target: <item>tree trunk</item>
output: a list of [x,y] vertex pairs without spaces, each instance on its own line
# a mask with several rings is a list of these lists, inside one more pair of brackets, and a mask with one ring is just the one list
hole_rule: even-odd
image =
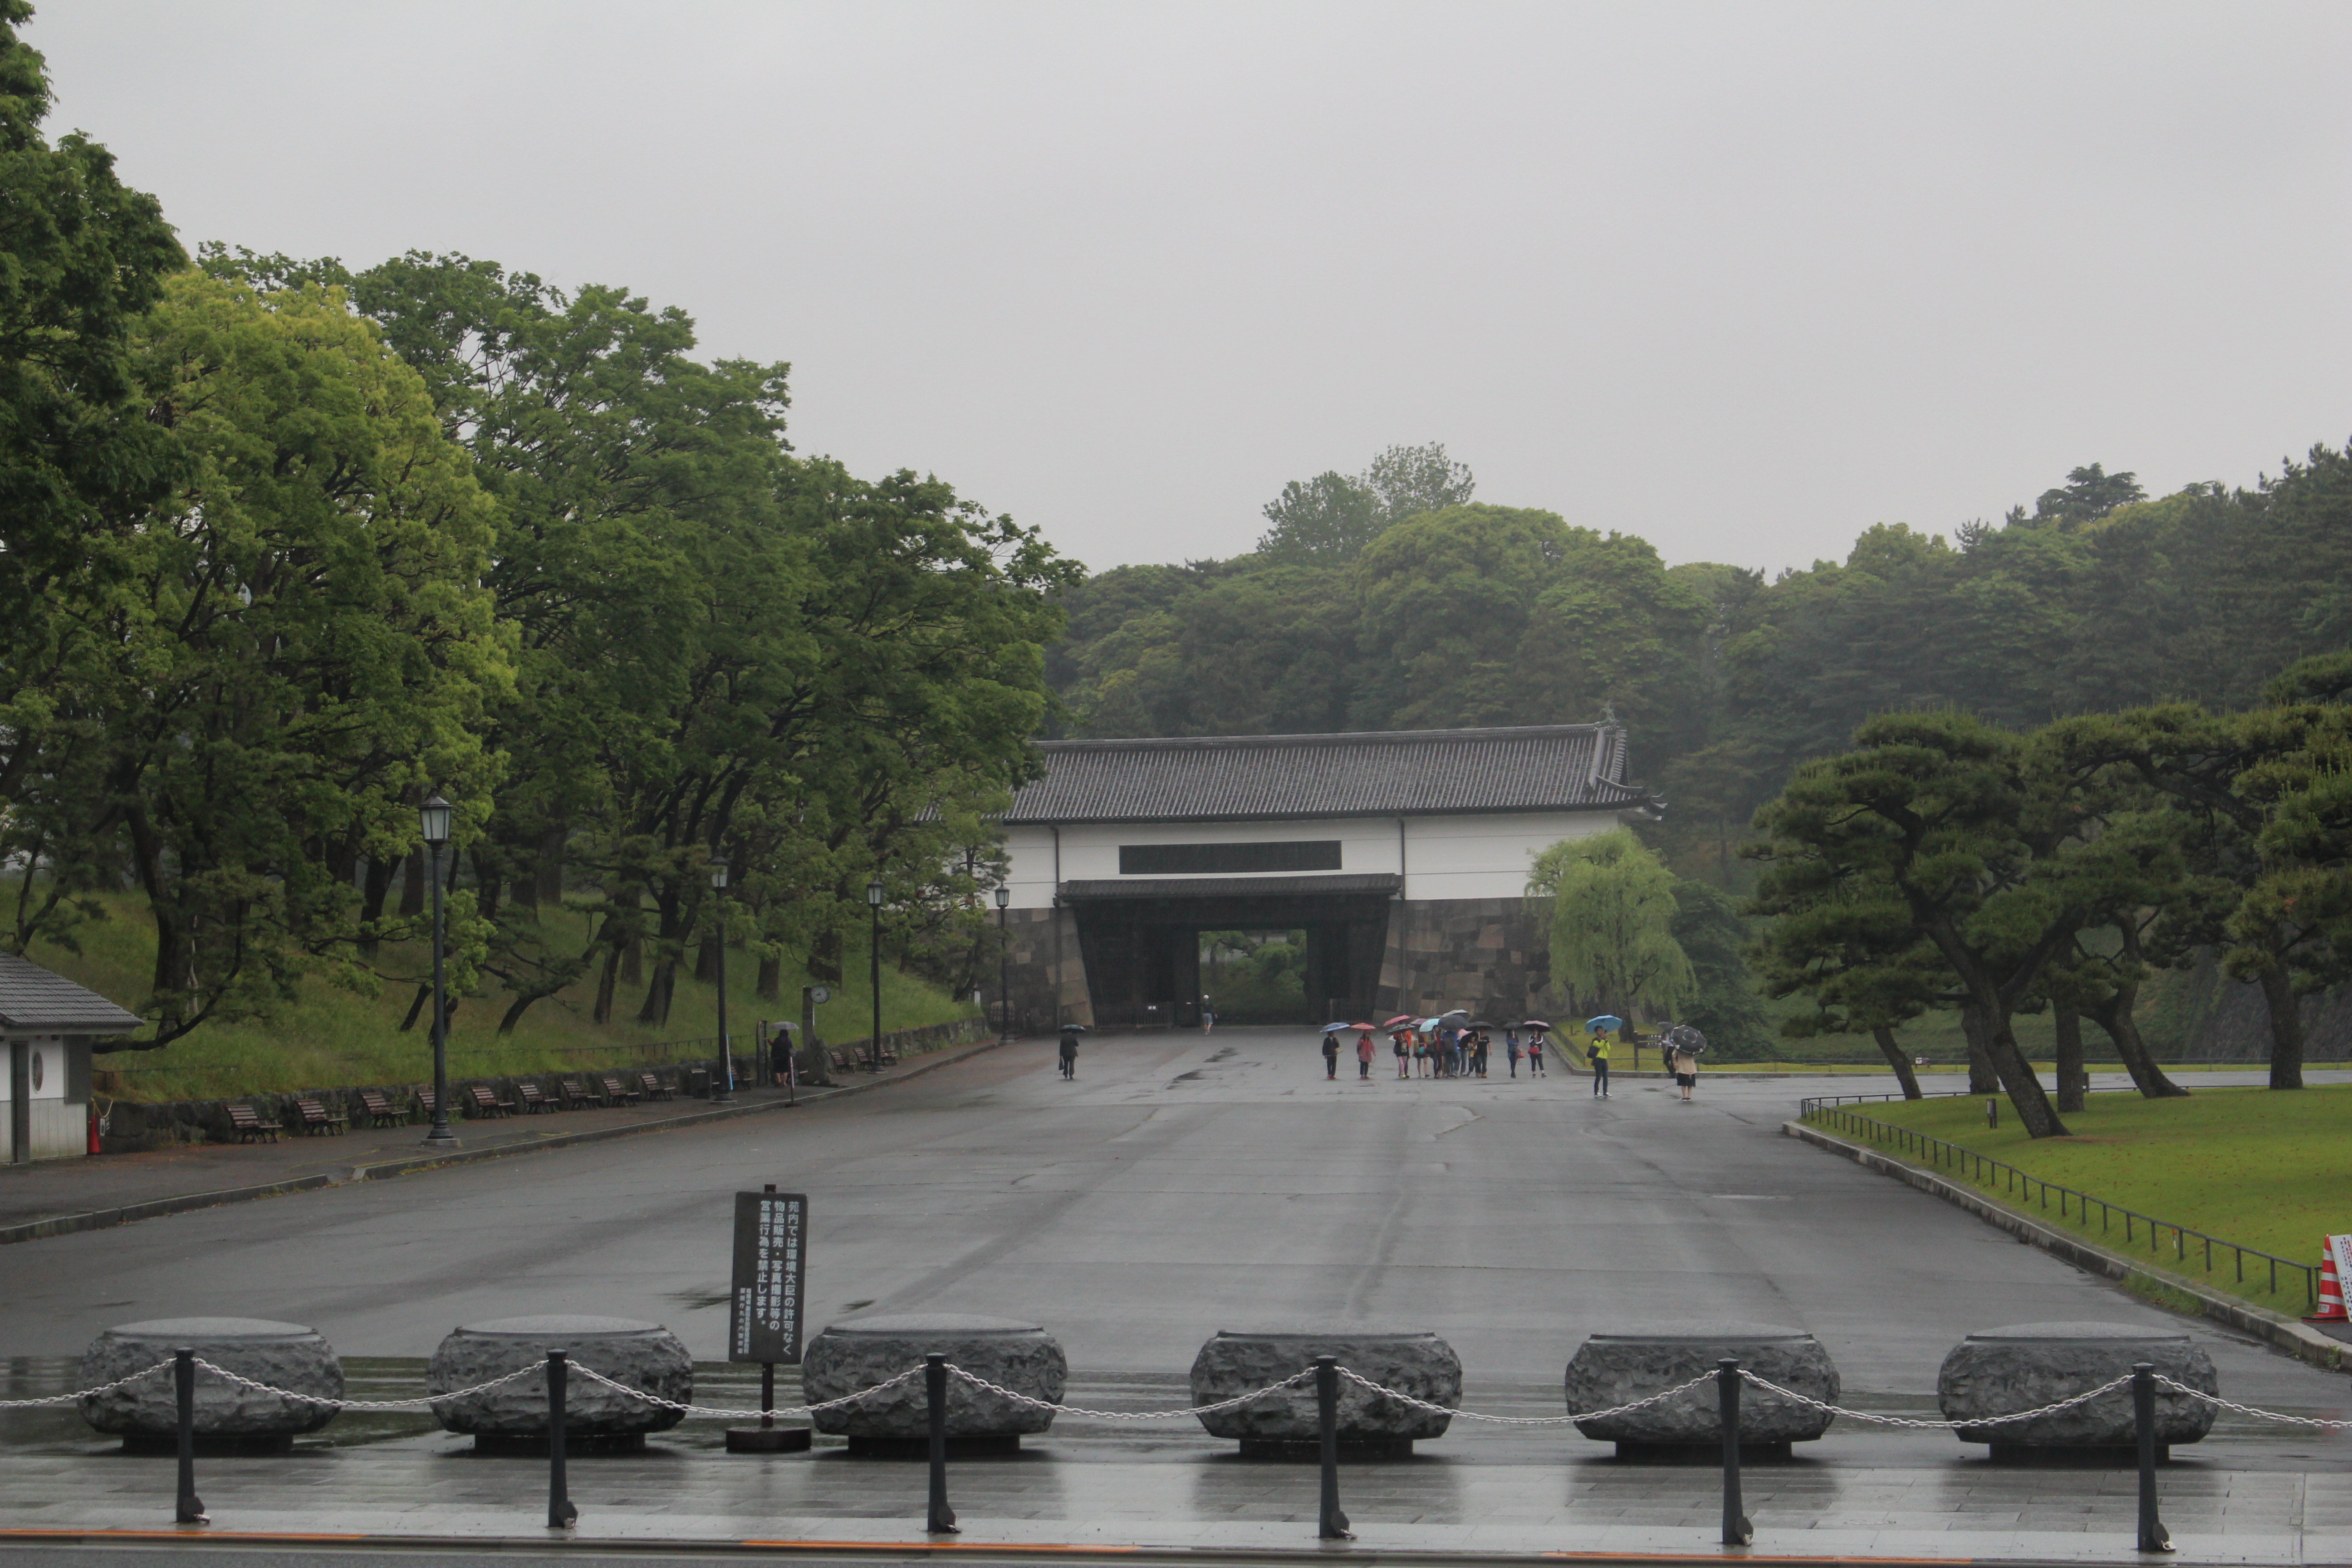
[[2105,1002],[2084,1008],[2115,1045],[2137,1089],[2147,1098],[2187,1097],[2190,1092],[2170,1080],[2153,1059],[2132,1017],[2137,986],[2137,983],[2119,987]]
[[1906,1100],[1916,1100],[1922,1099],[1923,1095],[1912,1063],[1907,1054],[1899,1045],[1892,1029],[1885,1026],[1876,1026],[1872,1030],[1874,1037],[1896,1076]]
[[556,826],[548,828],[541,834],[536,868],[535,902],[559,906],[562,903],[563,887],[563,864],[568,835],[566,827]]
[[1987,1046],[2003,1089],[2007,1092],[2030,1136],[2035,1139],[2070,1135],[2029,1063],[2024,1058],[2014,1039],[2007,1011],[1994,1007],[1988,1011],[1990,1026]]
[[2258,977],[2268,1012],[2272,1039],[2269,1087],[2273,1089],[2296,1089],[2305,1087],[2303,1077],[2305,1035],[2298,999],[2294,994],[2291,980],[2283,962],[2275,959]]
[[678,962],[677,956],[666,957],[657,963],[636,1019],[641,1026],[665,1026],[668,1020]]
[[2053,1004],[2053,1018],[2056,1040],[2054,1072],[2057,1079],[2056,1109],[2062,1113],[2083,1111],[2088,1075],[2084,1069],[2080,1014],[2074,1006]]
[[[392,864],[381,859],[371,859],[366,868],[362,888],[362,921],[372,923],[381,919],[390,889]],[[380,942],[372,936],[359,943],[359,952],[362,958],[372,961],[378,956]]]
[[633,986],[644,984],[643,959],[643,940],[640,934],[632,931],[620,946],[620,979],[622,984]]
[[405,1033],[414,1029],[417,1020],[431,997],[431,985],[428,982],[419,984],[416,993],[400,1027],[401,1032]]
[[601,969],[592,1013],[593,1022],[598,1025],[608,1024],[612,1017],[615,994],[615,984],[622,956],[620,946],[608,947]]
[[1984,1038],[1989,1032],[1981,1017],[1971,1004],[1963,1004],[1960,1014],[1968,1058],[1969,1092],[1973,1095],[1990,1095],[1999,1092],[1999,1079]]
[[715,984],[718,976],[719,961],[719,943],[714,936],[704,936],[698,943],[695,978],[698,983]]
[[781,957],[772,955],[761,957],[759,963],[756,994],[758,1000],[773,1002],[780,999],[781,979]]
[[812,982],[835,986],[842,984],[844,943],[842,933],[838,929],[828,929],[819,932],[812,945],[807,969]]
[[398,912],[404,918],[418,916],[425,911],[427,891],[425,851],[421,848],[411,853],[404,861],[401,899]]

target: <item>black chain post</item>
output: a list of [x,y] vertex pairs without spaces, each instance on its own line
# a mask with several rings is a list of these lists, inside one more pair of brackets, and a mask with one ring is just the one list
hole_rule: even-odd
[[547,1352],[546,1374],[549,1413],[550,1491],[547,1527],[551,1529],[569,1529],[576,1523],[578,1510],[568,1497],[567,1456],[567,1415],[568,1367],[566,1352],[559,1349]]
[[1349,1519],[1339,1507],[1338,1478],[1338,1424],[1339,1380],[1337,1357],[1326,1355],[1315,1358],[1315,1385],[1318,1409],[1320,1464],[1320,1497],[1318,1538],[1326,1540],[1353,1539]]
[[1740,1377],[1738,1360],[1727,1358],[1719,1361],[1717,1373],[1720,1418],[1723,1440],[1723,1482],[1722,1545],[1745,1546],[1753,1542],[1753,1525],[1744,1512],[1740,1475],[1739,1432]]
[[2138,1463],[2138,1551],[2168,1552],[2174,1550],[2168,1532],[2158,1516],[2156,1475],[2156,1386],[2154,1363],[2142,1363],[2134,1365],[2132,1385]]
[[209,1522],[202,1501],[194,1490],[194,1428],[195,1369],[194,1349],[183,1347],[174,1352],[173,1371],[176,1402],[176,1444],[177,1468],[175,1523],[198,1524]]
[[929,1469],[928,1533],[960,1533],[955,1514],[948,1502],[946,1471],[948,1359],[942,1352],[926,1354],[925,1379],[928,1410]]

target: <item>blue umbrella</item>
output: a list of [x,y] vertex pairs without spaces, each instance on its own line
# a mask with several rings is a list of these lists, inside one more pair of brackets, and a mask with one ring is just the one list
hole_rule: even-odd
[[1623,1026],[1624,1020],[1613,1015],[1601,1015],[1589,1019],[1586,1027],[1590,1030],[1600,1032],[1619,1030]]
[[1343,1021],[1328,1024],[1320,1032],[1327,1035],[1361,1026]]

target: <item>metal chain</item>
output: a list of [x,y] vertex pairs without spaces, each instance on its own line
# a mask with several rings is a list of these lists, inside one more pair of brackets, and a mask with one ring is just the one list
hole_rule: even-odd
[[2229,1401],[2182,1384],[2166,1374],[2157,1373],[2154,1380],[2176,1392],[2218,1407],[2274,1422],[2330,1430],[2352,1429],[2352,1420],[2312,1418],[2269,1411]]
[[1313,1375],[1313,1368],[1307,1369],[1278,1383],[1225,1401],[1167,1411],[1143,1412],[1104,1411],[1057,1404],[1034,1398],[982,1378],[950,1363],[946,1371],[969,1384],[1028,1407],[1044,1410],[1059,1415],[1102,1420],[1136,1422],[1181,1419],[1236,1408],[1265,1395],[1297,1384]]
[[853,1404],[902,1384],[921,1373],[926,1368],[914,1366],[887,1381],[832,1400],[809,1405],[774,1408],[767,1411],[723,1409],[677,1402],[623,1384],[589,1367],[574,1363],[574,1371],[621,1394],[660,1407],[702,1417],[734,1419],[809,1415],[814,1413]]
[[1338,1369],[1339,1376],[1373,1392],[1428,1412],[1488,1424],[1531,1426],[1558,1426],[1612,1417],[1644,1408],[1712,1380],[1716,1374],[1709,1372],[1637,1401],[1597,1411],[1577,1413],[1558,1416],[1527,1417],[1502,1416],[1444,1406],[1383,1385],[1343,1367]]
[[2133,1374],[2126,1373],[2095,1388],[2058,1403],[2003,1415],[1959,1420],[1925,1420],[1898,1417],[1838,1406],[1782,1387],[1743,1369],[1739,1374],[1743,1381],[1761,1390],[1832,1415],[1880,1425],[1919,1430],[1959,1430],[1998,1426],[2058,1413],[2081,1405],[2130,1383]]
[[88,1389],[61,1394],[35,1398],[0,1401],[0,1410],[58,1406],[74,1404],[84,1398],[104,1394],[173,1367],[173,1362],[168,1359],[109,1383]]
[[363,1401],[321,1396],[269,1385],[225,1369],[198,1356],[194,1364],[232,1384],[257,1392],[316,1405],[330,1406],[343,1410],[383,1411],[428,1410],[439,1402],[467,1397],[488,1392],[544,1371],[544,1363],[535,1363],[491,1381],[467,1388],[406,1399],[381,1401]]

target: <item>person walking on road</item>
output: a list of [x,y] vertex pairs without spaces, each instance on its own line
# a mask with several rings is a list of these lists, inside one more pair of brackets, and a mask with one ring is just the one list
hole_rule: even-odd
[[1059,1044],[1059,1063],[1061,1075],[1066,1079],[1074,1079],[1078,1048],[1078,1036],[1075,1031],[1066,1030],[1061,1035]]
[[1482,1029],[1476,1032],[1474,1057],[1474,1070],[1476,1077],[1482,1079],[1486,1077],[1491,1041],[1490,1032]]
[[1595,1030],[1587,1049],[1588,1059],[1594,1076],[1593,1098],[1609,1098],[1610,1042],[1606,1031]]
[[1369,1082],[1370,1067],[1374,1057],[1373,1033],[1368,1029],[1360,1033],[1357,1044],[1356,1052],[1360,1066],[1360,1081]]
[[1411,1077],[1411,1051],[1409,1044],[1410,1031],[1401,1030],[1391,1035],[1398,1079],[1404,1079]]
[[1327,1065],[1327,1079],[1336,1079],[1336,1070],[1339,1050],[1339,1035],[1337,1030],[1323,1034],[1321,1049]]
[[1531,1077],[1546,1076],[1543,1052],[1544,1037],[1540,1031],[1531,1031],[1527,1048],[1527,1054]]
[[1203,994],[1201,998],[1200,1010],[1200,1026],[1202,1033],[1205,1036],[1212,1032],[1215,1020],[1215,1016],[1209,995]]
[[1516,1080],[1517,1075],[1517,1068],[1522,1054],[1520,1043],[1516,1029],[1507,1029],[1507,1057],[1509,1068],[1509,1076]]

